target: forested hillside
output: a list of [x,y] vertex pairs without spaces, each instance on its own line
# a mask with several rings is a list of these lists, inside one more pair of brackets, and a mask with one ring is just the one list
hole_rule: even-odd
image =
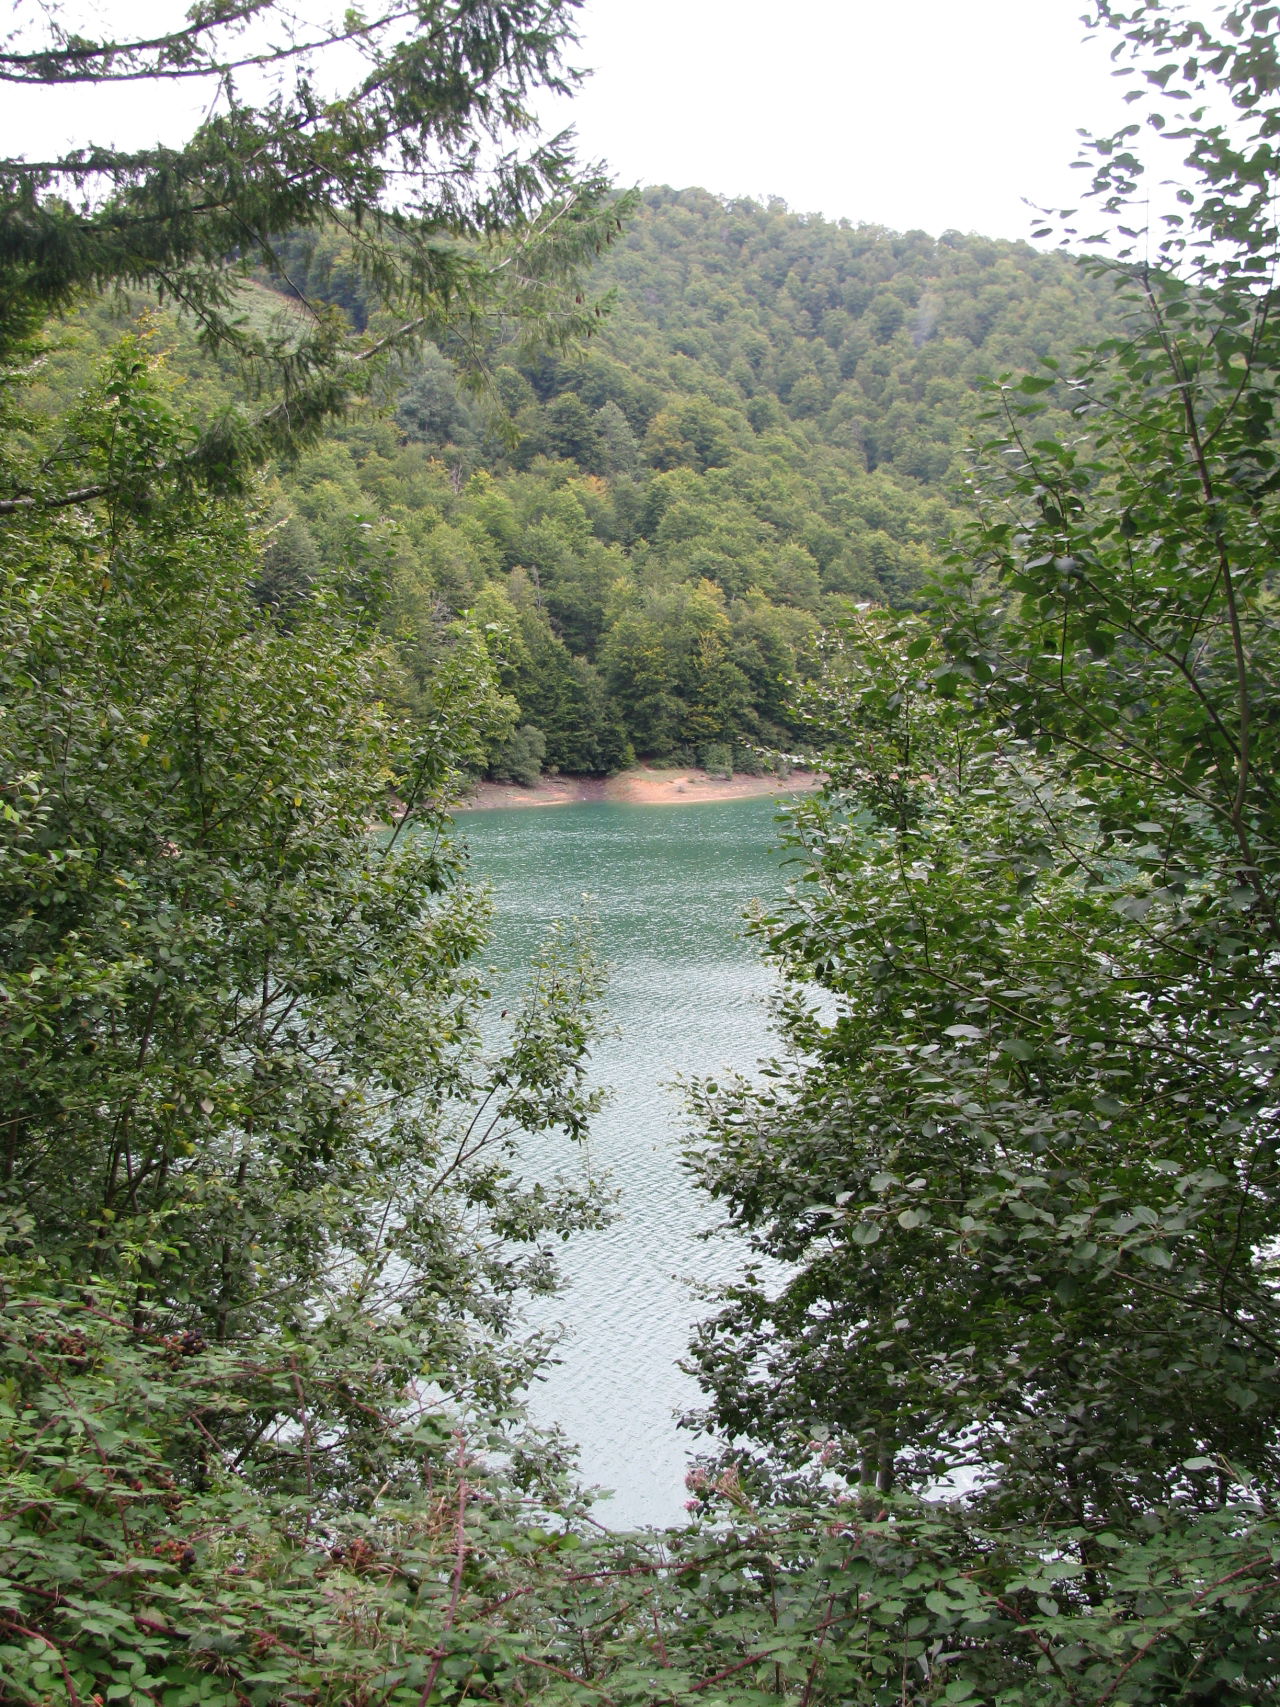
[[[801,217],[778,203],[726,202],[704,192],[649,190],[595,280],[615,292],[612,308],[582,351],[513,365],[497,350],[494,388],[518,437],[505,440],[492,403],[463,389],[447,356],[433,354],[410,376],[392,419],[353,421],[282,474],[271,566],[278,597],[324,568],[349,573],[353,534],[373,523],[393,562],[388,618],[415,675],[434,654],[431,627],[470,608],[492,625],[525,733],[489,759],[527,778],[537,761],[569,771],[610,771],[635,755],[752,764],[749,745],[794,743],[789,682],[812,671],[819,629],[851,599],[910,606],[948,533],[985,377],[1067,356],[1115,323],[1112,285],[1069,260],[1018,244],[948,233],[939,238]],[[361,326],[371,314],[346,241],[322,232],[287,245],[287,283],[305,298],[336,302]]]
[[[387,382],[392,409],[359,408],[315,443],[278,460],[268,482],[262,601],[285,610],[322,585],[373,615],[395,642],[404,677],[389,695],[420,714],[433,670],[465,611],[486,631],[509,703],[475,762],[492,773],[531,782],[541,769],[609,773],[640,757],[759,769],[758,746],[788,750],[800,741],[792,684],[814,674],[821,631],[854,601],[914,607],[953,525],[989,378],[1069,357],[1121,323],[1112,281],[1063,256],[960,233],[892,233],[692,191],[647,190],[585,292],[607,304],[588,341],[522,358],[501,334],[442,336]],[[296,339],[312,315],[337,309],[357,334],[385,327],[348,238],[325,226],[278,244],[282,270],[240,293],[242,323],[264,341]],[[240,371],[199,347],[189,315],[155,315],[155,338],[184,394],[217,415],[241,395]],[[57,410],[84,376],[83,352],[117,335],[139,304],[102,303],[66,333],[44,376],[48,409]]]

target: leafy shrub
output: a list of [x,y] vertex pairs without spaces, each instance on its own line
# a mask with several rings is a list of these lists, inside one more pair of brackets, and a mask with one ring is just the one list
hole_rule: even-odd
[[501,750],[492,768],[492,775],[496,780],[514,782],[527,787],[535,784],[540,777],[546,752],[546,741],[542,732],[532,725],[525,724],[520,726]]

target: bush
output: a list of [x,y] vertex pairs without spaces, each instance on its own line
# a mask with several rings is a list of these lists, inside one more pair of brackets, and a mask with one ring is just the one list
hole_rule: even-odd
[[711,743],[701,749],[698,756],[699,765],[711,776],[728,780],[732,778],[734,771],[734,755],[729,745],[724,743]]
[[500,752],[491,770],[494,780],[513,782],[530,788],[539,780],[546,751],[546,739],[540,730],[526,723],[518,728]]

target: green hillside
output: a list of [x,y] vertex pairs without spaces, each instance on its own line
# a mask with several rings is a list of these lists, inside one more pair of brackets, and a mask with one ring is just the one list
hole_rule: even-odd
[[[352,423],[284,475],[272,569],[279,587],[348,558],[355,514],[375,523],[394,560],[390,614],[412,674],[433,654],[431,631],[469,607],[504,631],[505,683],[531,733],[491,759],[497,769],[528,776],[533,759],[570,771],[610,770],[630,755],[751,763],[748,746],[792,741],[789,683],[809,670],[820,626],[851,599],[911,605],[946,536],[985,377],[1066,355],[1096,337],[1115,313],[1110,285],[1060,255],[951,232],[939,238],[801,217],[777,203],[726,202],[702,191],[651,190],[599,272],[614,304],[586,351],[512,367],[497,352],[495,388],[519,438],[504,441],[489,403],[459,386],[454,365],[441,354],[410,377],[393,418]],[[358,322],[370,315],[342,242],[322,237],[290,246],[288,280],[301,294],[341,303]]]
[[[609,294],[609,308],[587,346],[515,365],[499,343],[479,352],[489,380],[478,392],[462,382],[463,350],[434,351],[399,379],[389,410],[361,410],[268,481],[262,600],[284,608],[321,584],[368,608],[393,641],[404,679],[387,692],[414,713],[428,716],[433,672],[467,611],[483,624],[510,702],[475,761],[492,773],[531,781],[541,766],[572,772],[610,772],[638,757],[756,767],[755,746],[786,749],[798,741],[792,684],[813,671],[821,629],[853,600],[911,607],[948,536],[988,377],[1068,357],[1118,321],[1111,283],[1059,254],[952,232],[936,238],[799,216],[778,203],[726,202],[703,191],[648,190],[591,285]],[[347,238],[325,230],[283,244],[281,277],[243,295],[246,324],[285,335],[307,315],[299,299],[339,305],[359,328],[384,313],[363,294]],[[183,323],[161,314],[158,332],[187,399],[216,411],[234,400],[237,376],[202,352]],[[47,406],[56,410],[84,364],[84,349],[119,331],[120,309],[101,305],[68,330],[46,370]]]

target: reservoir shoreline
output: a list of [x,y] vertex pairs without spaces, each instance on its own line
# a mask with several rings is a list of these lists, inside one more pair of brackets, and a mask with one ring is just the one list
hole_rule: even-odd
[[608,777],[544,776],[535,784],[480,782],[452,808],[456,813],[529,807],[546,807],[597,803],[615,805],[685,805],[810,792],[821,786],[822,774],[805,770],[794,770],[788,777],[735,775],[729,779],[696,767],[659,768],[640,766]]

